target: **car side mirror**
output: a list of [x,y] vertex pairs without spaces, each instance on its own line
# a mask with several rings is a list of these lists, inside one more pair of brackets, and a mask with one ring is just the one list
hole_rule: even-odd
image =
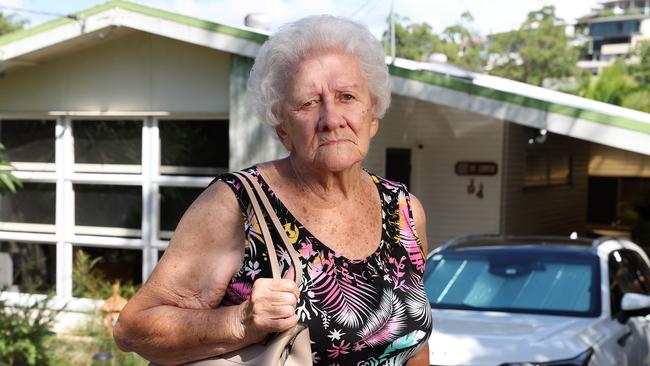
[[638,316],[645,316],[650,314],[650,296],[645,295],[636,293],[625,293],[621,301],[621,309],[622,311],[619,317],[619,319],[622,323],[626,321],[631,317]]

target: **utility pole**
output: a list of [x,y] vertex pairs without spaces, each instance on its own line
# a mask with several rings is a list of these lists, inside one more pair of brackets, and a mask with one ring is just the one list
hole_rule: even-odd
[[390,21],[391,44],[391,64],[395,64],[396,52],[395,29],[394,10],[394,0],[391,0]]

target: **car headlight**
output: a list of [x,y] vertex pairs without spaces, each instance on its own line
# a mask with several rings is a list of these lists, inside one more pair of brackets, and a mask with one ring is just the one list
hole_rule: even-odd
[[561,360],[544,362],[530,362],[508,363],[504,363],[499,366],[588,366],[591,357],[593,353],[593,349],[589,347],[589,349],[575,357],[570,359]]

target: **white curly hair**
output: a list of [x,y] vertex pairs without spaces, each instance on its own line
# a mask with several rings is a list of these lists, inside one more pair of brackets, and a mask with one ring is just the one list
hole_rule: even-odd
[[288,77],[302,61],[326,52],[342,52],[355,56],[359,62],[369,87],[375,117],[382,119],[390,103],[390,90],[388,69],[385,60],[385,53],[379,42],[364,25],[349,19],[327,15],[316,15],[283,25],[261,47],[253,65],[248,82],[248,89],[258,116],[264,121],[272,126],[276,126],[281,122],[279,114],[286,95]]

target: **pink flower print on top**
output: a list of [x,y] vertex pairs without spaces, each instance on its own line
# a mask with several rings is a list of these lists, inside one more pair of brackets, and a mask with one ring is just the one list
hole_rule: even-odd
[[421,272],[424,272],[425,255],[422,251],[420,242],[414,230],[415,225],[410,213],[409,206],[410,200],[407,195],[400,194],[399,206],[400,214],[400,221],[399,223],[400,231],[399,235],[401,244],[406,250],[412,264],[415,265],[417,270]]
[[392,269],[393,275],[394,285],[394,289],[404,289],[405,283],[403,278],[405,274],[404,270],[405,266],[404,262],[406,257],[403,256],[399,258],[399,262],[393,257],[389,257],[389,263],[395,267]]
[[333,344],[333,347],[327,350],[329,353],[329,357],[332,358],[337,358],[341,355],[349,353],[351,344],[346,342],[344,339],[339,345],[337,345]]

